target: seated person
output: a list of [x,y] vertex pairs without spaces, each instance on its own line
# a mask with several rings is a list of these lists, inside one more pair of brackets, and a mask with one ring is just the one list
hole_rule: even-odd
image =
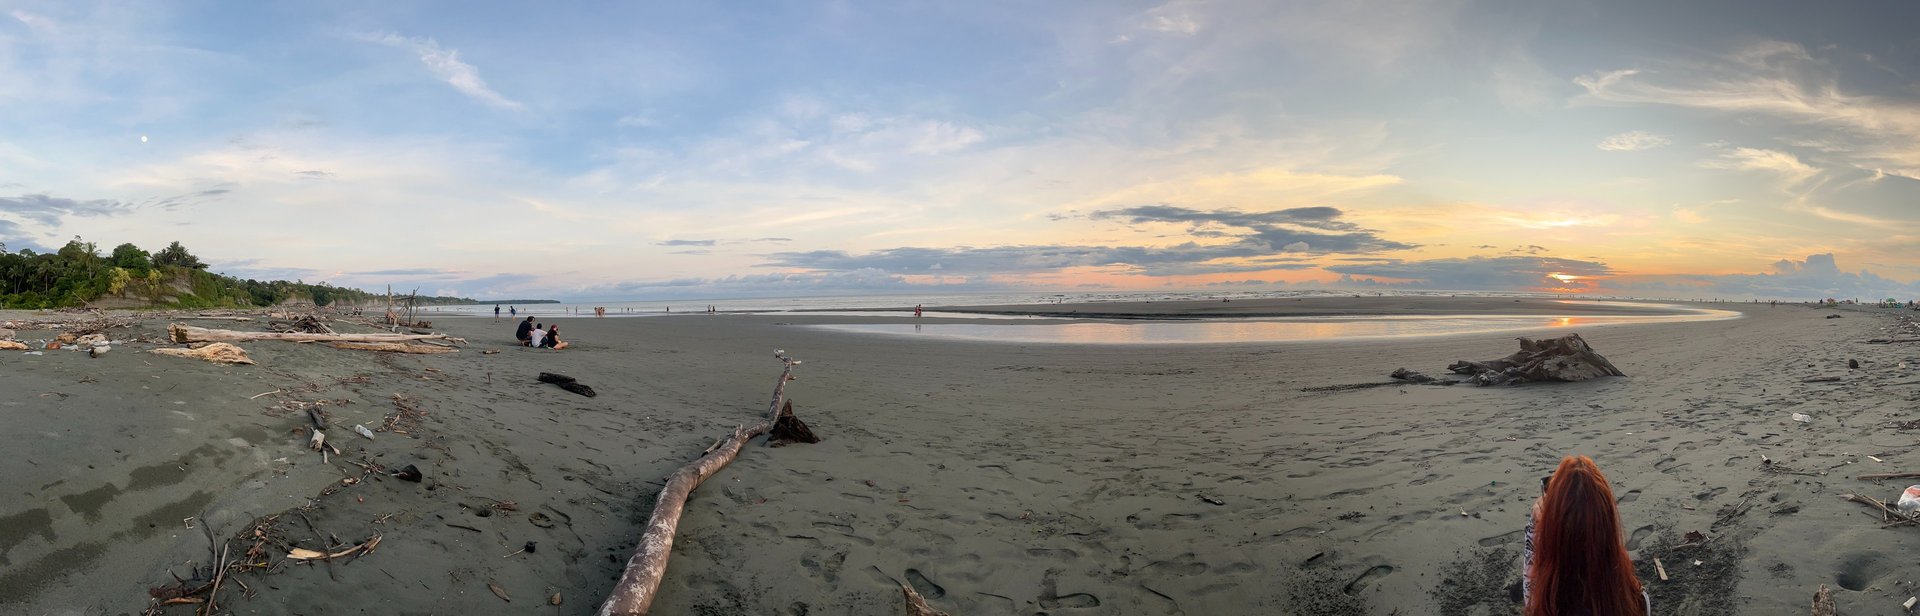
[[543,342],[546,332],[540,328],[537,323],[529,332],[530,336],[528,346],[539,348],[543,346]]
[[567,343],[559,339],[558,329],[557,324],[549,327],[545,334],[543,344],[546,348],[559,349],[564,349],[568,347]]
[[1525,616],[1550,616],[1580,614],[1605,614],[1621,616],[1647,616],[1651,611],[1650,600],[1636,576],[1634,566],[1624,545],[1620,519],[1609,483],[1591,459],[1585,456],[1566,456],[1543,487],[1544,493],[1536,503],[1527,529],[1522,584]]
[[532,330],[536,327],[534,323],[534,317],[530,316],[517,325],[516,339],[524,346],[529,344]]

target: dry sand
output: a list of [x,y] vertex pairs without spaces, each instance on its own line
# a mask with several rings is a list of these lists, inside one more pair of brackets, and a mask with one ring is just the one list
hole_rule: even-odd
[[[964,614],[1515,614],[1505,586],[1517,575],[1519,531],[1541,475],[1566,453],[1593,455],[1614,480],[1637,559],[1661,558],[1672,581],[1642,572],[1660,614],[1802,614],[1818,584],[1835,585],[1843,612],[1890,615],[1912,593],[1920,528],[1888,528],[1836,495],[1857,490],[1892,499],[1908,481],[1856,481],[1856,473],[1920,470],[1919,436],[1886,425],[1914,418],[1920,383],[1920,344],[1860,345],[1892,323],[1891,316],[1790,306],[1713,305],[1749,313],[1736,321],[1598,327],[1581,333],[1630,377],[1582,383],[1489,388],[1407,386],[1301,391],[1373,381],[1402,366],[1439,374],[1450,360],[1501,357],[1514,349],[1509,333],[1335,343],[1124,346],[1024,345],[845,334],[803,325],[905,320],[855,317],[729,315],[557,320],[576,348],[554,353],[510,346],[511,320],[442,318],[437,327],[474,343],[454,356],[394,356],[278,342],[244,343],[259,366],[219,366],[143,353],[154,345],[126,344],[98,360],[73,352],[0,353],[0,414],[7,422],[0,522],[0,611],[27,614],[133,614],[148,606],[147,590],[209,561],[202,525],[214,524],[239,555],[259,543],[271,572],[241,575],[221,590],[222,607],[243,614],[591,613],[628,556],[661,478],[731,428],[761,414],[783,348],[805,361],[791,390],[798,412],[826,441],[774,449],[754,446],[693,495],[655,612],[663,614],[899,614],[896,580],[914,584],[937,608]],[[305,448],[304,418],[279,407],[326,399],[344,455],[326,464]],[[378,551],[325,566],[282,561],[285,545],[354,544],[378,533]],[[405,435],[353,436],[341,426],[380,426],[398,394],[425,414]],[[540,370],[572,374],[601,394],[588,399],[533,380]],[[423,484],[366,474],[350,461],[422,468]],[[308,511],[274,517],[265,543],[248,534],[253,520],[305,505]],[[1703,547],[1672,547],[1696,529],[1712,539]],[[1554,310],[1546,302],[1505,302],[1501,309]],[[151,320],[130,333],[152,337],[165,323]],[[1312,300],[1315,311],[1339,310],[1339,300]]]

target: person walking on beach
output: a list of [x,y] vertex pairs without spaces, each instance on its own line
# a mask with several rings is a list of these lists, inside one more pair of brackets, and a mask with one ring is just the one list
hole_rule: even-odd
[[517,317],[517,307],[511,306],[509,308],[509,317]]
[[516,338],[519,343],[523,345],[527,345],[531,338],[531,331],[535,328],[534,317],[529,316],[517,326]]
[[1650,616],[1650,600],[1637,577],[1623,541],[1621,523],[1609,482],[1589,457],[1568,455],[1545,482],[1543,495],[1535,502],[1526,533],[1523,575],[1524,616],[1585,616],[1589,615]]
[[923,305],[917,304],[914,309],[914,316],[917,318],[922,316],[923,312]]
[[501,308],[496,303],[495,307],[494,312],[496,320],[498,320],[501,315]]

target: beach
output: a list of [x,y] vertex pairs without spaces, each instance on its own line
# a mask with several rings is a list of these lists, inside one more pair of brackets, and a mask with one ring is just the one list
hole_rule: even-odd
[[[763,418],[784,350],[803,362],[787,392],[822,443],[769,448],[756,442],[691,496],[655,614],[901,614],[900,582],[953,614],[1510,614],[1526,511],[1561,455],[1592,455],[1613,483],[1633,554],[1659,614],[1800,614],[1823,583],[1847,613],[1896,613],[1917,579],[1903,554],[1920,543],[1916,527],[1883,528],[1877,512],[1839,497],[1853,491],[1890,501],[1910,480],[1857,481],[1856,474],[1920,471],[1919,436],[1890,426],[1911,419],[1920,384],[1920,344],[1861,344],[1894,324],[1892,311],[1712,303],[1741,319],[1537,330],[1531,336],[1577,332],[1629,376],[1505,387],[1377,385],[1402,366],[1438,376],[1452,360],[1500,358],[1515,351],[1514,332],[1324,341],[1137,345],[1012,343],[837,331],[812,325],[963,322],[883,316],[729,314],[636,318],[551,317],[574,347],[560,352],[514,347],[511,319],[436,316],[432,329],[468,340],[454,355],[392,355],[275,341],[241,343],[258,365],[224,366],[145,353],[161,343],[125,342],[108,354],[0,352],[0,408],[9,422],[0,521],[0,609],[23,614],[135,614],[149,607],[149,592],[214,560],[204,528],[266,566],[233,577],[217,601],[238,614],[592,613],[613,586],[666,476],[735,426]],[[1417,314],[1640,314],[1643,307],[1484,298],[1364,298],[939,308],[1120,318]],[[307,408],[321,402],[342,453],[326,461],[307,448]],[[359,545],[378,535],[377,550],[323,563],[288,561],[283,540],[314,550]],[[535,380],[540,372],[569,374],[599,393],[590,399]],[[107,332],[115,340],[162,337],[167,317]],[[260,323],[180,320],[193,326],[259,330]],[[387,474],[410,464],[425,475],[417,484]],[[0,320],[47,320],[59,315],[0,312]],[[55,330],[20,327],[19,339],[48,339]],[[371,440],[352,433],[353,424],[380,429]]]

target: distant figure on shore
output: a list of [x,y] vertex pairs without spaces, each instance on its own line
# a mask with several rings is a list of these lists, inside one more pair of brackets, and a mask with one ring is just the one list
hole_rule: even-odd
[[509,315],[517,318],[517,307],[511,306],[509,308]]
[[923,316],[923,305],[917,304],[914,309],[914,316],[917,318]]
[[546,333],[539,324],[535,324],[533,328],[529,331],[530,337],[527,345],[538,349],[543,346]]
[[1545,483],[1543,495],[1536,502],[1527,528],[1522,583],[1525,616],[1597,615],[1648,616],[1651,611],[1650,599],[1637,578],[1623,541],[1621,522],[1608,481],[1591,459],[1585,456],[1566,456]]
[[496,303],[494,310],[494,315],[497,321],[501,315],[501,308]]
[[560,340],[557,323],[549,327],[545,334],[544,339],[540,346],[547,348],[558,350],[567,348],[568,344]]
[[517,341],[523,345],[528,345],[531,338],[531,331],[535,328],[534,317],[529,316],[517,326],[516,337]]

